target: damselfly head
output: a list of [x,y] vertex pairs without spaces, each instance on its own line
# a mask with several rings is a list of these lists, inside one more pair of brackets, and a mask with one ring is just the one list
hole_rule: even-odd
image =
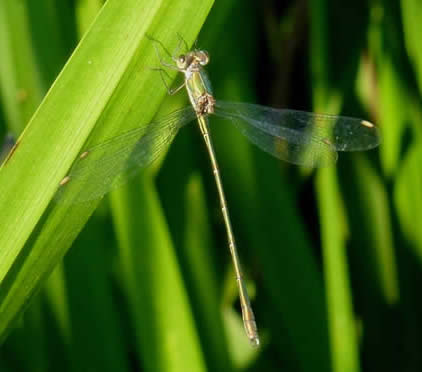
[[189,68],[190,67],[197,67],[198,65],[203,66],[207,65],[209,61],[209,56],[207,52],[205,51],[199,50],[195,50],[185,54],[179,55],[179,56],[176,60],[177,67],[181,70],[185,70]]
[[195,53],[195,57],[199,63],[203,66],[207,65],[209,61],[209,56],[207,52],[202,50],[198,50],[193,53]]

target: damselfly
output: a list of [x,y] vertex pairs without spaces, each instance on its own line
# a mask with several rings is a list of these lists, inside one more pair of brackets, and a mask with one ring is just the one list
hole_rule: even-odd
[[[177,56],[171,56],[173,63],[163,61],[158,50],[157,43],[165,49],[160,42],[153,40],[162,67],[176,70],[184,74],[184,84],[168,92],[172,94],[185,87],[192,105],[176,111],[160,119],[108,140],[82,152],[68,174],[61,182],[56,198],[58,201],[81,202],[99,198],[128,178],[134,171],[151,163],[168,147],[179,129],[196,118],[208,151],[217,187],[238,287],[244,326],[247,336],[253,345],[259,345],[258,331],[241,269],[218,165],[210,135],[208,119],[211,115],[217,115],[232,123],[253,143],[263,150],[278,158],[291,163],[312,167],[332,165],[337,161],[337,151],[356,151],[372,149],[378,145],[380,141],[378,130],[371,122],[354,118],[320,114],[284,109],[277,109],[254,104],[219,101],[214,99],[207,75],[203,67],[209,63],[209,57],[206,51],[196,49]],[[77,196],[67,192],[70,187],[78,191]]]

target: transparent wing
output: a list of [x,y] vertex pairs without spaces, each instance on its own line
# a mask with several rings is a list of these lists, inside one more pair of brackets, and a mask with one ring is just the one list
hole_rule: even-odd
[[71,168],[69,174],[61,181],[60,186],[55,196],[56,201],[62,203],[79,203],[100,198],[109,191],[125,182],[136,173],[139,168],[148,166],[167,148],[180,128],[194,119],[196,116],[193,108],[189,106],[172,113],[159,120],[152,122],[145,126],[140,127],[108,140],[82,152]]
[[312,167],[323,166],[334,164],[337,158],[337,151],[357,151],[366,150],[376,147],[380,142],[379,131],[374,125],[366,121],[354,118],[305,112],[285,109],[275,109],[259,105],[233,102],[217,101],[216,106],[216,115],[232,120],[242,133],[252,142],[263,150],[276,157],[291,163]]

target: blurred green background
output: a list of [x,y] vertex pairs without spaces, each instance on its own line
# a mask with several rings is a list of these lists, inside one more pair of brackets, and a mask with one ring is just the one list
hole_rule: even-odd
[[[307,0],[280,1],[210,0],[194,6],[189,0],[109,0],[101,12],[102,0],[0,0],[0,143],[11,133],[17,139],[35,113],[10,161],[0,171],[0,371],[327,371],[422,371],[422,303],[420,299],[422,243],[422,146],[422,56],[421,39],[422,5],[421,1]],[[364,153],[341,153],[336,167],[311,171],[280,162],[250,145],[231,125],[213,119],[212,132],[237,240],[262,340],[260,349],[251,349],[245,336],[239,311],[237,291],[213,177],[199,131],[195,125],[182,129],[164,158],[123,187],[112,192],[99,205],[69,206],[50,203],[55,190],[88,137],[94,142],[149,121],[160,106],[160,111],[169,111],[188,104],[184,93],[168,98],[158,75],[149,68],[159,63],[144,34],[151,33],[171,50],[177,43],[177,33],[211,53],[209,71],[216,98],[365,118],[382,129],[383,142],[379,149]],[[80,45],[37,112],[37,108],[81,39]],[[79,148],[63,148],[60,141],[75,143],[80,137]],[[138,83],[151,74],[152,84]],[[33,170],[46,159],[40,167],[46,174]],[[31,199],[31,192],[44,198]]]

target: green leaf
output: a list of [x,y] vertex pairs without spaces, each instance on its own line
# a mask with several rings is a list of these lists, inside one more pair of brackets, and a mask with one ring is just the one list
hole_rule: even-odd
[[[399,15],[400,11],[397,1],[376,3],[372,4],[371,23],[369,31],[370,51],[373,56],[378,72],[377,76],[378,80],[379,102],[377,113],[379,114],[379,124],[383,129],[383,144],[380,148],[381,161],[385,173],[390,176],[394,174],[399,164],[403,135],[408,123],[410,103],[412,97],[410,88],[405,84],[410,81],[407,69],[407,60],[404,61],[405,51],[401,40],[402,32]],[[400,105],[395,104],[400,101]]]
[[[188,298],[170,235],[164,219],[164,215],[152,180],[146,173],[142,176],[112,193],[112,204],[121,260],[125,291],[128,299],[130,312],[134,326],[138,350],[147,371],[185,371],[187,364],[192,371],[205,371],[205,365]],[[132,205],[139,205],[139,208],[132,208]]]
[[68,171],[73,161],[89,139],[90,144],[99,142],[151,120],[166,92],[159,75],[149,67],[157,64],[157,58],[151,41],[144,37],[147,33],[158,39],[171,50],[178,44],[177,32],[183,29],[182,35],[189,44],[193,42],[211,6],[211,0],[196,5],[187,0],[165,1],[130,0],[125,2],[118,0],[108,0],[93,24],[78,46],[20,138],[12,155],[0,170],[0,337],[3,338],[12,319],[16,317],[42,280],[46,277],[64,254],[95,208],[97,202],[71,206],[63,204],[49,205],[61,181]]
[[29,11],[25,2],[17,1],[0,1],[0,53],[2,60],[0,64],[0,92],[10,130],[16,135],[20,133],[40,102],[45,92],[36,54],[32,44],[31,33],[29,22]]
[[422,191],[421,162],[422,154],[420,142],[415,142],[410,148],[405,158],[402,166],[397,176],[394,192],[394,198],[401,228],[405,236],[413,250],[414,255],[421,261],[422,259],[422,233],[421,229],[415,227],[415,222],[420,219],[422,207]]
[[[193,174],[188,181],[186,192],[186,204],[187,208],[185,229],[185,242],[182,254],[183,255],[186,281],[190,284],[190,292],[198,323],[198,327],[201,332],[201,337],[210,370],[227,371],[233,370],[228,352],[228,344],[222,318],[222,308],[218,294],[217,282],[215,273],[217,265],[212,250],[216,248],[211,235],[210,225],[206,218],[207,212],[201,180],[197,174]],[[247,342],[242,325],[241,334],[243,341]],[[254,350],[248,345],[249,350]]]
[[[358,350],[358,341],[352,303],[352,295],[348,269],[346,250],[346,239],[347,225],[337,172],[335,167],[319,169],[316,180],[316,186],[320,219],[327,307],[329,335],[330,339],[332,371],[355,372],[360,370]],[[361,49],[365,44],[366,22],[360,21],[368,19],[366,2],[359,2],[355,5],[349,2],[350,10],[362,14],[358,19],[342,12],[340,17],[329,17],[330,13],[335,2],[327,0],[322,2],[315,1],[311,3],[312,24],[311,31],[311,69],[314,79],[313,92],[314,109],[319,112],[325,112],[335,114],[339,113],[344,97],[344,93],[352,89],[359,62],[359,58],[362,53]],[[349,47],[339,56],[335,46],[343,43]],[[348,22],[359,21],[355,26],[347,27]]]
[[422,50],[420,46],[420,23],[422,16],[422,3],[417,0],[401,0],[401,12],[404,29],[405,45],[410,59],[414,66],[414,67],[418,81],[419,90],[422,94]]
[[371,280],[378,293],[376,294],[387,304],[396,304],[399,299],[399,290],[397,269],[395,261],[393,230],[393,225],[387,191],[382,179],[371,164],[363,155],[359,154],[350,159],[345,166],[341,168],[340,173],[344,186],[345,199],[349,202],[348,214],[350,218],[350,230],[351,238],[355,243],[356,247],[353,251],[354,254],[361,254],[365,257],[362,261],[370,267],[369,271],[373,273]]
[[357,154],[353,156],[344,156],[344,167],[340,168],[339,174],[346,204],[347,213],[350,230],[347,234],[349,242],[348,257],[354,292],[354,307],[359,315],[359,323],[363,325],[364,332],[361,343],[371,356],[368,365],[376,369],[388,370],[398,357],[399,353],[396,349],[396,341],[390,337],[391,333],[390,322],[391,311],[400,304],[402,297],[399,291],[399,270],[394,247],[394,221],[387,188],[376,169],[363,154]]
[[[212,133],[220,166],[242,264],[250,279],[260,278],[256,299],[252,304],[255,309],[258,328],[265,344],[265,335],[267,330],[279,353],[286,355],[284,346],[288,343],[297,358],[297,364],[305,371],[327,371],[330,365],[324,295],[321,277],[303,222],[299,215],[296,202],[297,195],[294,189],[289,187],[290,179],[280,169],[280,163],[255,147],[244,138],[235,127],[227,123],[211,118]],[[254,44],[254,17],[250,15],[255,9],[251,4],[247,14],[251,17],[247,33],[241,26],[241,21],[234,16],[240,12],[240,3],[233,11],[233,18],[228,21],[225,29],[229,28],[233,40],[228,39],[218,44],[214,55],[217,55],[211,65],[210,74],[214,82],[217,100],[220,96],[233,101],[255,102],[256,98],[250,82],[257,78],[254,74],[256,70],[254,52],[249,46]],[[224,317],[232,323],[231,332],[238,328],[240,320],[235,321],[233,312],[227,310]],[[243,349],[239,346],[237,351],[243,356]],[[312,316],[308,315],[312,306]]]

